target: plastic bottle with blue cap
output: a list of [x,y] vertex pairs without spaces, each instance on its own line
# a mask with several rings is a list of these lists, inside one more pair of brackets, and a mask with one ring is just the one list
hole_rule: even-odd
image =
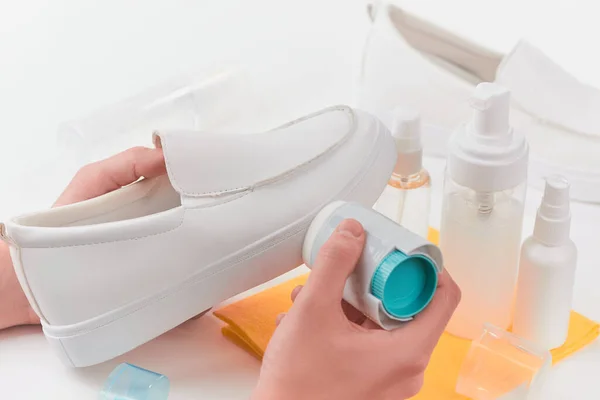
[[437,287],[438,275],[443,270],[443,259],[438,247],[379,213],[355,203],[335,202],[327,206],[319,212],[311,224],[304,240],[303,257],[307,266],[312,266],[321,247],[344,219],[355,219],[361,223],[366,233],[365,247],[357,266],[346,282],[343,298],[384,329],[395,329],[425,309],[432,299]]

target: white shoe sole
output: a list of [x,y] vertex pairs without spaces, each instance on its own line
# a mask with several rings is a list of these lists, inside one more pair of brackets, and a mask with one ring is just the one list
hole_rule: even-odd
[[[42,324],[45,335],[65,364],[77,367],[94,365],[125,353],[165,332],[165,326],[175,327],[228,298],[257,286],[290,270],[290,262],[278,264],[273,258],[281,254],[293,254],[298,263],[291,268],[302,264],[301,250],[305,234],[313,218],[320,209],[315,209],[313,213],[277,232],[217,262],[181,283],[162,292],[111,312],[73,325],[57,326]],[[396,160],[396,154],[393,142],[382,123],[378,121],[378,137],[361,170],[337,196],[329,201],[341,200],[352,201],[373,205],[386,185]],[[228,281],[225,291],[222,285],[210,285],[211,281]],[[264,266],[276,266],[267,271]]]

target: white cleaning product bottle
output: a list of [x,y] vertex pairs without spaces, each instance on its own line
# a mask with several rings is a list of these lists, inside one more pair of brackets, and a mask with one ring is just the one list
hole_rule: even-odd
[[537,214],[533,235],[526,240],[522,247],[513,328],[513,332],[519,336],[534,342],[547,349],[551,349],[563,345],[567,337],[569,325],[577,258],[577,249],[570,237],[571,216],[569,202],[569,181],[559,176],[554,176],[547,179],[543,198]]
[[462,300],[447,328],[450,333],[469,339],[477,338],[486,322],[506,330],[510,326],[512,303],[517,276],[527,175],[528,147],[524,135],[511,129],[509,125],[510,92],[495,83],[482,83],[477,86],[471,99],[474,114],[472,120],[458,129],[450,139],[445,181],[440,238],[440,245],[447,269],[462,290]]
[[347,279],[343,296],[345,300],[384,329],[389,330],[398,328],[424,310],[431,301],[437,288],[439,274],[443,269],[443,259],[438,247],[373,210],[354,203],[339,201],[327,205],[316,215],[307,232],[304,241],[302,254],[307,267],[312,268],[322,247],[343,220],[351,218],[360,222],[367,233],[364,250],[353,273]]
[[427,237],[429,225],[430,193],[430,174],[422,167],[422,151],[420,121],[419,115],[412,110],[399,110],[395,112],[392,131],[396,144],[398,156],[396,165],[388,184],[374,207],[377,211],[403,226],[407,229],[423,237]]

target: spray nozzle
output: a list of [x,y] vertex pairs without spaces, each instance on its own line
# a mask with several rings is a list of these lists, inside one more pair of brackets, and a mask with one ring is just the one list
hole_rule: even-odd
[[570,185],[566,178],[556,175],[547,177],[543,198],[540,206],[538,210],[533,236],[543,243],[550,246],[562,245],[569,240],[571,218],[569,201],[569,191]]
[[570,215],[569,194],[570,185],[567,179],[558,175],[547,177],[543,197],[539,212],[543,217],[551,219],[560,219],[568,217]]
[[470,106],[474,109],[473,126],[474,131],[477,135],[486,136],[500,136],[510,132],[509,122],[510,92],[503,87],[494,83],[487,83],[478,84],[470,101]]
[[422,168],[422,151],[421,134],[420,117],[417,111],[401,108],[394,110],[394,118],[392,128],[392,134],[396,144],[398,155],[397,163],[394,172],[399,175],[406,176],[418,173]]
[[394,113],[394,117],[392,129],[392,134],[398,145],[399,152],[408,152],[421,150],[420,116],[416,111],[404,109],[397,109]]

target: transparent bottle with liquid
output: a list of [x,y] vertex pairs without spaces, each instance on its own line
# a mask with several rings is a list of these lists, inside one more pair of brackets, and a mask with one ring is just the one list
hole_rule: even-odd
[[428,171],[422,167],[422,151],[420,121],[419,115],[411,110],[399,110],[395,112],[392,129],[392,133],[395,140],[398,154],[397,162],[392,175],[382,194],[375,205],[375,210],[422,237],[427,237],[429,225],[430,197],[431,180]]
[[480,333],[485,322],[507,330],[511,322],[511,311],[518,270],[523,214],[527,183],[528,146],[524,136],[509,127],[509,114],[510,92],[501,86],[491,83],[478,84],[471,101],[474,112],[472,120],[459,128],[450,141],[444,188],[440,243],[447,269],[462,290],[462,299],[447,328],[451,334],[474,340]]

